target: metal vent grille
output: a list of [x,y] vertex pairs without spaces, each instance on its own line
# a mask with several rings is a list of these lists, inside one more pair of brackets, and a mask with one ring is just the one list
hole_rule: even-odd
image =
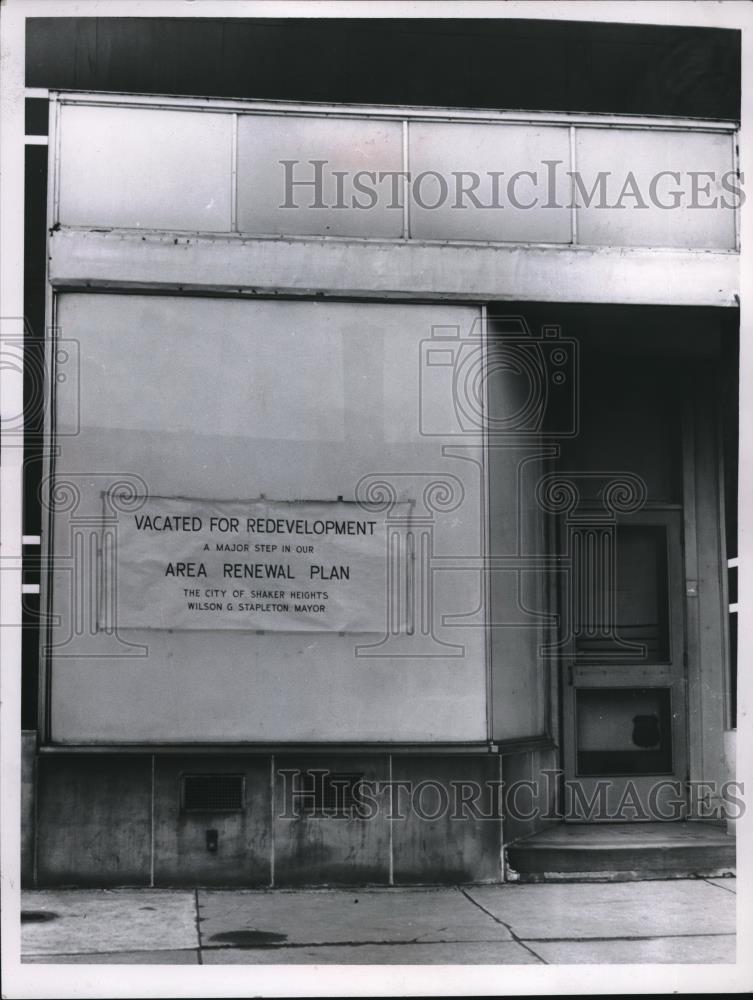
[[364,773],[346,772],[328,772],[313,771],[302,773],[297,797],[298,815],[303,816],[352,816],[354,807],[359,803],[359,787],[365,777]]
[[184,812],[221,812],[242,811],[244,807],[244,774],[211,773],[203,774],[186,774],[181,777],[181,807]]

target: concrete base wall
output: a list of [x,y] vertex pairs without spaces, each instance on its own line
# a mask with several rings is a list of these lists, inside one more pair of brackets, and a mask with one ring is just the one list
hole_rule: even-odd
[[505,789],[504,812],[504,846],[540,832],[549,826],[557,825],[562,821],[555,811],[558,797],[558,783],[557,774],[561,774],[557,748],[527,750],[504,756],[502,760],[502,777]]
[[[37,827],[25,836],[32,845],[36,838],[36,875],[28,868],[27,884],[89,886],[178,886],[183,885],[277,887],[315,885],[502,882],[502,830],[496,786],[502,775],[501,758],[491,754],[455,754],[397,755],[368,752],[349,754],[268,754],[41,753],[37,758]],[[310,815],[299,809],[302,770],[357,774],[369,783],[370,799],[358,815],[346,810],[344,815]],[[243,807],[233,811],[186,811],[181,801],[181,781],[184,774],[230,774],[243,777]]]

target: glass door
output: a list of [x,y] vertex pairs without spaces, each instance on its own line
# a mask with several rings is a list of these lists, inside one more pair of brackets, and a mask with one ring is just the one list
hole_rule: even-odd
[[687,774],[684,616],[680,510],[645,510],[611,522],[588,521],[568,526],[569,569],[565,604],[570,622],[568,651],[563,661],[563,736],[568,818],[577,821],[652,821],[681,818]]

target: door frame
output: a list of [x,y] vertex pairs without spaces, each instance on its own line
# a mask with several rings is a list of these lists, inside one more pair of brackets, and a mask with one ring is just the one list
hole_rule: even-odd
[[[615,518],[610,524],[616,529],[621,525],[662,526],[666,532],[668,622],[669,653],[667,662],[621,663],[613,658],[612,663],[584,662],[576,657],[572,636],[561,660],[562,752],[565,781],[570,797],[565,803],[565,818],[576,822],[653,821],[680,817],[687,806],[689,743],[687,700],[687,663],[685,573],[683,543],[683,511],[679,505],[647,505],[639,511]],[[669,690],[672,725],[672,769],[670,773],[604,775],[579,775],[577,768],[577,690],[605,688],[660,688]],[[577,785],[586,802],[595,801],[603,814],[590,815],[581,811],[578,794],[572,791]],[[575,529],[600,525],[596,517],[593,522],[585,521]],[[629,798],[639,803],[635,810],[629,807]]]

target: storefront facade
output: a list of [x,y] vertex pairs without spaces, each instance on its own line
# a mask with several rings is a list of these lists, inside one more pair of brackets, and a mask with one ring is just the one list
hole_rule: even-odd
[[739,191],[735,121],[628,116],[291,103],[60,91],[50,96],[47,268],[48,450],[40,485],[43,560],[37,730],[29,744],[33,810],[23,867],[33,884],[223,885],[390,884],[516,879],[506,850],[519,839],[564,822],[723,820],[731,797],[734,670],[729,651],[728,534],[729,400],[736,389]]

